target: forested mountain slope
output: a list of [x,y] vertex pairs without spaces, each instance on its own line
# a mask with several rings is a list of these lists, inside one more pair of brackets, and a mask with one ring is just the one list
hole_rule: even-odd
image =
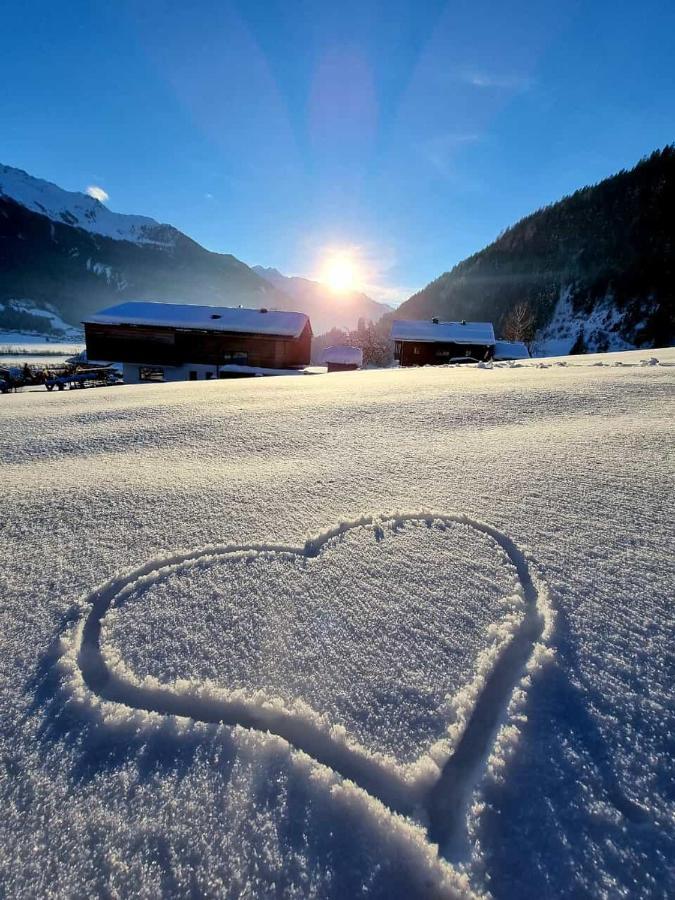
[[505,231],[495,242],[462,262],[407,300],[397,311],[400,318],[428,318],[435,315],[447,320],[492,320],[500,333],[514,308],[525,304],[529,307],[542,351],[597,350],[670,345],[675,342],[675,145],[670,145],[646,158],[630,171],[624,171],[533,213]]
[[114,239],[63,223],[53,221],[45,215],[33,212],[13,200],[0,196],[0,302],[18,299],[31,301],[38,309],[50,305],[58,311],[65,321],[75,325],[85,316],[101,308],[126,298],[254,306],[290,305],[290,301],[233,256],[211,253],[175,229],[165,226],[171,242],[160,244]]

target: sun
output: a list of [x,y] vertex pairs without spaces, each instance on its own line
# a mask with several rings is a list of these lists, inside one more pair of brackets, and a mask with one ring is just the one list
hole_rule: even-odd
[[336,293],[345,293],[354,289],[357,281],[358,275],[357,267],[353,259],[345,255],[337,255],[329,258],[324,264],[321,279],[325,283]]

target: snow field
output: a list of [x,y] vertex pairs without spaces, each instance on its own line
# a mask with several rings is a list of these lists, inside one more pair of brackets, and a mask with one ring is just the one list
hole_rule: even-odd
[[[673,351],[653,351],[660,365],[640,367],[641,353],[565,365],[375,372],[246,383],[132,387],[53,398],[38,394],[18,395],[0,409],[0,427],[9,429],[0,488],[2,546],[11,565],[0,570],[2,630],[0,664],[0,746],[3,758],[0,881],[8,896],[109,894],[264,896],[422,896],[489,892],[496,897],[587,896],[666,896],[672,887],[672,761],[667,744],[672,730],[672,479]],[[350,659],[319,658],[294,635],[290,610],[298,606],[323,653],[320,584],[334,593],[356,573],[378,607],[377,561],[400,540],[411,543],[387,565],[426,575],[430,594],[418,632],[396,657],[386,641],[365,647],[385,672],[390,660],[437,693],[438,641],[455,637],[473,670],[448,667],[456,702],[444,753],[434,758],[441,788],[406,816],[393,814],[364,775],[363,759],[386,760],[378,773],[404,770],[415,746],[430,747],[441,726],[416,717],[409,694],[391,737],[377,718],[388,699],[351,683]],[[290,678],[310,711],[343,716],[339,762],[357,762],[351,783],[316,758],[254,728],[189,721],[200,693],[205,706],[233,699],[220,693],[239,689],[248,704],[260,673],[284,709],[298,698],[282,689]],[[377,541],[364,510],[461,510],[472,522],[487,522],[523,554],[536,585],[549,588],[556,616],[546,615],[542,642],[520,627],[521,640],[490,641],[489,626],[506,620],[514,561],[505,545],[466,531],[466,519],[441,529],[410,523]],[[186,683],[186,717],[129,707],[129,694],[107,699],[103,683],[93,691],[80,640],[107,578],[110,613],[100,608],[101,649],[119,690],[153,677],[171,691]],[[263,623],[271,583],[285,600],[277,620],[281,646],[299,650],[296,666],[273,667]],[[444,621],[437,600],[446,570],[489,600],[482,632],[455,594],[449,594]],[[275,580],[265,567],[246,592],[225,553],[268,550],[277,546]],[[308,547],[298,573],[316,572],[315,595],[298,594],[279,556]],[[357,653],[364,645],[330,606],[329,624]],[[394,599],[402,629],[414,621],[403,590]],[[497,708],[499,730],[480,728],[481,711]],[[369,621],[356,596],[353,621]],[[231,589],[239,590],[240,608],[226,605]],[[320,679],[307,676],[302,660],[319,668]],[[449,565],[429,565],[423,560],[445,554]],[[208,621],[204,600],[224,614]],[[253,571],[271,561],[251,556]],[[241,649],[258,665],[248,671]]]

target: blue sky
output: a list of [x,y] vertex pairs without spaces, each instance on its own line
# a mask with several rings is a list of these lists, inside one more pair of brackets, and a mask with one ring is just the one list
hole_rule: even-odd
[[316,275],[331,250],[348,248],[359,261],[363,287],[379,298],[398,302],[487,243],[521,216],[587,183],[595,182],[675,139],[675,4],[671,2],[563,2],[392,0],[385,2],[307,2],[300,0],[218,2],[173,0],[36,2],[10,2],[3,9],[3,51],[0,57],[0,160],[75,191],[96,183],[109,194],[108,206],[115,211],[141,213],[175,225],[210,249],[232,253],[249,264],[273,265],[288,274]]

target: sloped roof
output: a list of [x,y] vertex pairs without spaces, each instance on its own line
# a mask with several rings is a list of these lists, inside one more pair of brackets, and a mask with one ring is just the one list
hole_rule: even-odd
[[495,344],[494,359],[498,361],[503,360],[530,359],[530,354],[525,344],[521,342],[516,342],[497,340]]
[[362,366],[363,360],[363,350],[357,347],[346,345],[336,345],[325,348],[321,354],[321,359],[324,364],[333,363],[333,364],[354,365]]
[[391,338],[396,341],[434,342],[463,344],[492,345],[496,342],[492,323],[486,322],[435,322],[431,320],[395,320],[392,325]]
[[299,336],[309,321],[308,315],[300,312],[207,306],[144,301],[129,301],[100,311],[84,320],[84,324],[151,325],[188,329],[194,329],[294,337]]

